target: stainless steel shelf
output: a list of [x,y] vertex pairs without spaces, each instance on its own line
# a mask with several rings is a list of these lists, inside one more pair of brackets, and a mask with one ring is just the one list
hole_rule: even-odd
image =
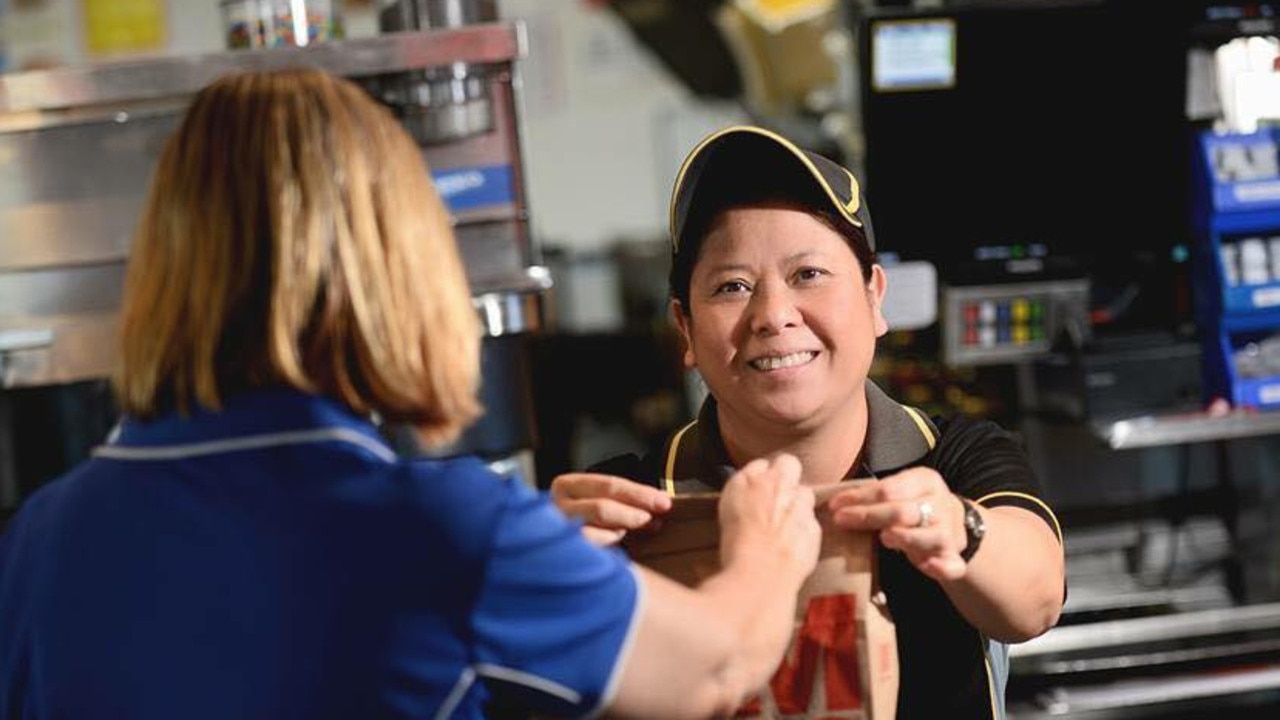
[[107,313],[87,313],[79,315],[62,315],[23,321],[0,320],[0,389],[42,386],[108,377],[114,368],[117,329],[115,315]]
[[1220,440],[1228,440],[1280,434],[1280,412],[1264,412],[1237,410],[1225,415],[1213,416],[1203,413],[1187,413],[1159,416],[1146,416],[1093,424],[1093,431],[1113,449],[1131,449]]
[[1039,656],[1183,638],[1204,637],[1229,633],[1272,630],[1280,626],[1280,602],[1174,614],[1154,617],[1104,622],[1055,628],[1042,636],[1010,648],[1010,656],[1013,661]]
[[1280,665],[1232,669],[1228,672],[1182,674],[1165,678],[1127,681],[1088,687],[1056,688],[1041,699],[1040,708],[1032,709],[1010,706],[1010,717],[1019,720],[1045,720],[1064,717],[1086,717],[1098,720],[1111,718],[1166,717],[1174,707],[1184,710],[1178,717],[1188,717],[1186,709],[1192,707],[1200,709],[1194,717],[1236,716],[1227,710],[1247,696],[1256,695],[1271,697],[1280,692]]
[[318,43],[304,48],[276,48],[232,51],[190,56],[155,58],[5,74],[0,74],[0,114],[56,112],[64,109],[161,99],[192,94],[218,77],[233,71],[282,69],[305,66],[318,68],[338,75],[358,77],[448,65],[458,62],[483,65],[508,62],[526,54],[524,27],[518,20],[448,29],[384,34],[369,38]]

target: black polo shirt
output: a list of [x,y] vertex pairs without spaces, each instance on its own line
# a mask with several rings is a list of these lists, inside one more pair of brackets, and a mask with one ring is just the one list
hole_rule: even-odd
[[[958,612],[937,583],[914,568],[903,554],[878,547],[880,580],[896,626],[901,675],[897,716],[900,720],[985,719],[1004,718],[1004,686],[1007,676],[1007,646],[981,635]],[[992,422],[961,417],[930,419],[916,409],[897,403],[870,381],[866,384],[869,418],[866,442],[859,466],[851,469],[848,477],[882,477],[915,465],[935,468],[953,491],[987,507],[1015,505],[1043,517],[1061,541],[1061,528],[1051,509],[1040,497],[1039,487],[1024,449],[1010,434]],[[666,489],[673,494],[718,491],[734,470],[720,435],[714,398],[707,398],[695,420],[674,433],[659,451],[640,458],[633,454],[614,457],[592,466],[591,471],[615,474]]]

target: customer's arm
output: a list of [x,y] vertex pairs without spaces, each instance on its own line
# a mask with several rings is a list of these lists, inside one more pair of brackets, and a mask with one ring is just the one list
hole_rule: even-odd
[[793,628],[797,591],[816,563],[821,533],[814,516],[812,492],[798,484],[800,464],[793,456],[751,462],[726,484],[720,503],[722,571],[692,591],[642,568],[639,572],[645,596],[633,647],[623,666],[618,690],[607,712],[616,717],[701,718],[727,716],[767,682],[785,650]]

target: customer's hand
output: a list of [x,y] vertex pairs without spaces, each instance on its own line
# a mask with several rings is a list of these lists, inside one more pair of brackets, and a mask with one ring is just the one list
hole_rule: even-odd
[[719,520],[721,528],[721,561],[725,568],[738,561],[749,562],[768,553],[781,553],[789,566],[803,578],[812,572],[819,555],[821,532],[814,510],[814,494],[808,487],[800,485],[801,465],[795,455],[781,454],[772,458],[754,460],[743,467],[726,482],[719,503]]
[[848,529],[879,532],[880,541],[885,547],[903,552],[912,564],[924,574],[936,580],[954,580],[964,577],[968,567],[960,555],[968,539],[963,525],[964,507],[937,471],[917,466],[873,482],[856,483],[834,495],[828,502],[836,526]]
[[583,533],[589,541],[602,546],[617,543],[629,531],[644,527],[671,509],[671,498],[660,489],[617,476],[594,473],[567,473],[558,476],[551,482],[550,495],[555,505],[568,516],[584,520]]

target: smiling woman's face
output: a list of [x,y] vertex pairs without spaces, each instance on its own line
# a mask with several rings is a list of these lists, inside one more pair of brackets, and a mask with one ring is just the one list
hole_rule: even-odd
[[705,237],[690,282],[688,316],[673,307],[673,314],[686,343],[685,364],[697,368],[718,402],[722,418],[740,426],[782,425],[795,430],[818,425],[843,412],[857,412],[864,400],[864,384],[874,353],[876,339],[888,329],[879,307],[886,287],[882,268],[873,266],[870,283],[864,281],[860,264],[844,238],[826,224],[802,210],[781,206],[731,208],[721,213]]

